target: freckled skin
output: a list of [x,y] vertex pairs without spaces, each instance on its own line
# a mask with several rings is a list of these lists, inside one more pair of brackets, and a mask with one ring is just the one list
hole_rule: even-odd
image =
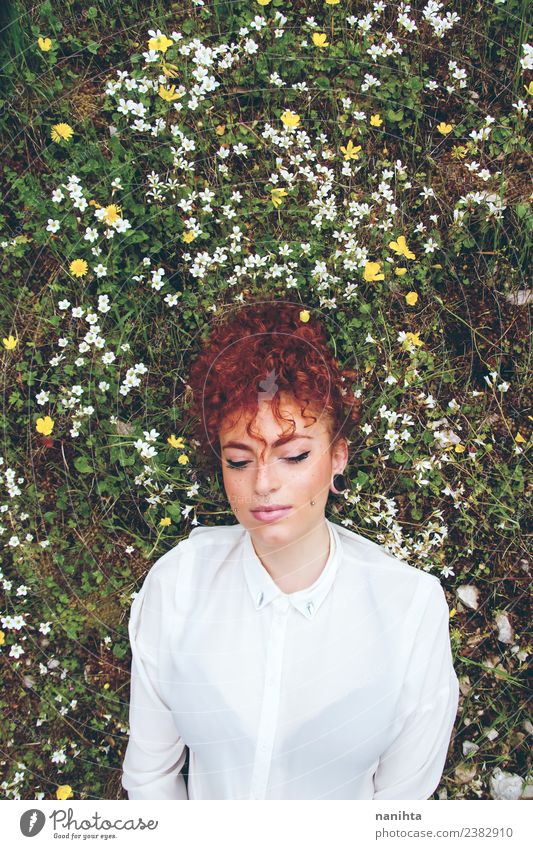
[[[258,438],[250,437],[246,432],[247,419],[243,415],[231,430],[225,421],[219,433],[224,487],[228,500],[240,523],[249,531],[255,551],[273,578],[284,592],[293,592],[310,585],[317,578],[326,562],[329,551],[329,536],[325,522],[325,508],[333,476],[344,471],[348,457],[347,441],[341,436],[333,446],[329,420],[313,409],[318,421],[302,417],[299,405],[290,394],[283,393],[280,411],[284,418],[294,418],[296,433],[308,435],[313,439],[295,439],[275,448],[271,444],[290,430],[290,422],[277,422],[268,401],[261,401],[253,429],[266,441],[266,445]],[[273,523],[264,523],[250,512],[262,504],[279,504],[292,507],[291,511]],[[223,447],[230,439],[250,446],[251,451]],[[248,465],[239,470],[227,467],[228,460],[235,462],[247,461]],[[308,452],[308,457],[297,463],[288,462],[287,458],[300,456]]]

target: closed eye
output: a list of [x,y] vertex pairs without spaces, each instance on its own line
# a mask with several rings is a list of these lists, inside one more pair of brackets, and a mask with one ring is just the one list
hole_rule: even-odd
[[[237,462],[227,459],[227,467],[231,469],[242,469],[248,465],[249,461],[243,461]],[[309,451],[295,457],[284,458],[287,462],[294,463],[302,462],[304,460],[309,456],[310,452]]]

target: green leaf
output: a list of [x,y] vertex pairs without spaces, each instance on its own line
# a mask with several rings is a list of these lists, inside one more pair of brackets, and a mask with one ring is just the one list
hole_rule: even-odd
[[527,215],[530,210],[529,204],[525,203],[518,203],[515,207],[515,212],[518,218],[523,219]]
[[392,109],[388,109],[386,113],[386,118],[393,122],[397,122],[403,119],[404,115],[403,109],[396,111]]
[[74,461],[74,465],[77,471],[81,473],[81,474],[85,474],[90,473],[94,471],[92,467],[89,463],[86,457],[77,457]]
[[395,461],[396,462],[400,463],[404,463],[409,460],[409,456],[403,452],[398,450],[397,450],[393,452],[393,457]]

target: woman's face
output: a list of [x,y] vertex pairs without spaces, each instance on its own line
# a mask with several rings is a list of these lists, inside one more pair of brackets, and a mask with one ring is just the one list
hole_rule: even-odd
[[[292,417],[295,422],[295,434],[289,441],[276,445],[277,441],[283,438],[283,431],[290,431],[290,422],[278,422],[272,412],[270,402],[261,400],[253,429],[264,438],[266,445],[258,438],[247,436],[245,416],[231,429],[224,424],[219,433],[224,485],[227,497],[241,524],[266,545],[298,539],[316,527],[317,520],[323,519],[328,495],[333,476],[344,471],[348,457],[347,444],[344,438],[339,439],[335,447],[331,445],[329,422],[315,412],[318,421],[302,418],[299,406],[290,395],[283,393],[279,412],[284,418]],[[255,512],[260,507],[278,505],[286,509],[270,513]]]

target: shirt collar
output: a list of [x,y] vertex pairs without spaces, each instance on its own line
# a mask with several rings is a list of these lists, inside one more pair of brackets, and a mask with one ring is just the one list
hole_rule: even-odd
[[243,563],[246,579],[253,603],[256,610],[262,609],[272,601],[278,598],[283,607],[290,604],[309,620],[313,617],[324,600],[332,585],[338,568],[341,551],[341,544],[334,524],[326,519],[328,529],[330,537],[330,552],[325,566],[316,581],[310,586],[302,590],[288,594],[282,592],[260,560],[255,551],[249,531],[244,530],[244,546]]

